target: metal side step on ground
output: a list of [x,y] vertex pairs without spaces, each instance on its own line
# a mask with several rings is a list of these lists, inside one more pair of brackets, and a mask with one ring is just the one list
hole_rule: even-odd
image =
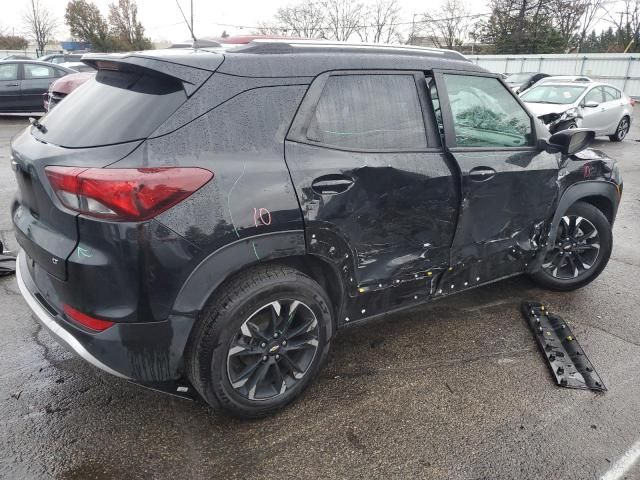
[[558,385],[565,387],[579,389],[589,389],[597,391],[606,391],[606,388],[568,326],[560,317],[548,311],[547,307],[538,302],[526,301],[521,304],[522,311],[554,375]]

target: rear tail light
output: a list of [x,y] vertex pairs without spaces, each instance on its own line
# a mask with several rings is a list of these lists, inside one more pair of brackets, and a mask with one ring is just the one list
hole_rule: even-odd
[[71,319],[83,326],[92,330],[99,331],[103,331],[114,325],[114,322],[98,319],[85,314],[66,304],[64,304],[63,307],[64,313]]
[[203,186],[213,177],[213,173],[205,169],[197,168],[163,168],[109,169],[50,166],[45,168],[45,172],[53,189],[62,203],[69,208],[89,216],[117,221],[143,221],[154,217],[185,199]]

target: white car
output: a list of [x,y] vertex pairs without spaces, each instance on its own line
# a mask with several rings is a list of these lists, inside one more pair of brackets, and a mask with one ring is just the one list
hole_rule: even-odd
[[540,79],[537,84],[549,83],[568,82],[592,82],[593,80],[586,76],[550,76]]
[[635,102],[623,92],[617,88],[607,84],[595,82],[558,82],[538,84],[525,92],[520,97],[532,113],[542,121],[552,133],[569,128],[587,128],[595,131],[596,136],[607,135],[613,141],[622,141],[628,133],[633,116],[633,106]]

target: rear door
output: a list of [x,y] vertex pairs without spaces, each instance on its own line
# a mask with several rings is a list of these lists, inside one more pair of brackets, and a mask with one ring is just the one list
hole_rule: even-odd
[[384,288],[405,278],[422,277],[430,268],[448,266],[450,244],[454,234],[458,203],[458,190],[452,165],[448,162],[441,146],[431,109],[427,104],[424,73],[405,71],[355,71],[327,73],[316,79],[308,91],[286,140],[285,154],[304,217],[309,252],[347,261],[343,268],[350,286]]
[[52,66],[29,63],[23,63],[23,78],[21,82],[21,91],[22,97],[21,101],[22,109],[26,111],[41,111],[44,109],[43,104],[43,94],[47,92],[50,84],[57,78],[61,76],[59,73],[61,70]]
[[625,103],[622,99],[621,92],[615,88],[607,86],[603,87],[604,97],[603,108],[604,106],[603,117],[604,127],[605,133],[613,134],[615,131],[619,122],[622,117],[625,106]]
[[459,166],[461,173],[462,203],[457,230],[452,248],[452,267],[459,269],[477,269],[478,276],[473,275],[473,281],[485,282],[523,271],[528,251],[534,249],[541,222],[551,218],[558,194],[557,179],[558,164],[556,156],[538,149],[533,119],[518,98],[493,75],[442,71],[435,74],[439,102],[436,107],[441,109],[444,133],[447,149]]
[[[583,113],[582,127],[595,130],[597,134],[603,134],[606,128],[606,122],[603,115],[605,108],[603,104],[604,100],[604,94],[602,86],[596,86],[587,92],[582,102],[583,108],[582,107]],[[585,104],[595,102],[596,106],[588,107]]]
[[10,63],[2,62],[0,65],[0,112],[8,112],[15,111],[20,109],[20,82],[19,78],[20,70],[18,63]]

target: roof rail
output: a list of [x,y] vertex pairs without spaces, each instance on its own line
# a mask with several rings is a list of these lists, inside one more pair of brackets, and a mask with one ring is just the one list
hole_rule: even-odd
[[467,57],[456,51],[452,50],[406,45],[370,43],[355,43],[332,41],[315,40],[275,39],[254,39],[250,43],[228,50],[234,52],[257,53],[294,53],[306,50],[319,52],[323,50],[330,51],[340,50],[349,51],[361,51],[369,53],[398,53],[423,56],[440,56],[453,59],[468,61]]

